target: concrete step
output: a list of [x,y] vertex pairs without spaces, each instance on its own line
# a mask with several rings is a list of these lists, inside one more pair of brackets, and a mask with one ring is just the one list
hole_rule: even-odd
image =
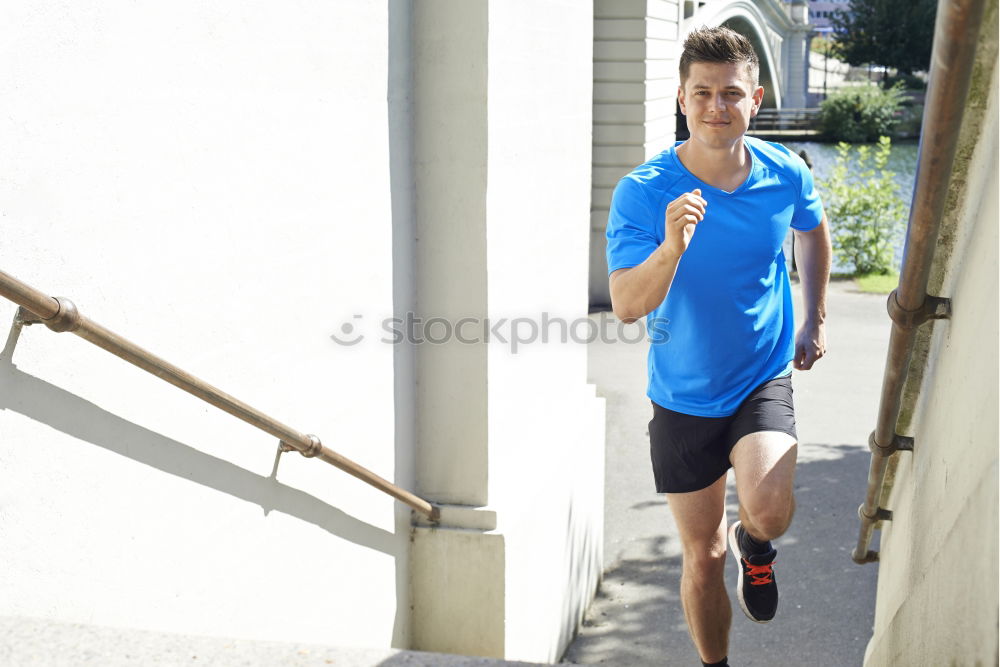
[[195,636],[61,622],[34,618],[0,616],[0,665],[32,666],[37,665],[98,665],[105,667],[144,665],[176,665],[249,666],[253,665],[311,667],[360,667],[365,666],[450,667],[518,665],[526,666],[537,664],[404,650],[342,647]]

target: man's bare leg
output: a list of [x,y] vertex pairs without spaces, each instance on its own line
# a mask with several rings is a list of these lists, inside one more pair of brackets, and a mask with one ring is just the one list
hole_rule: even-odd
[[765,542],[781,536],[790,525],[794,511],[793,485],[797,452],[797,442],[790,434],[774,431],[762,431],[746,435],[737,442],[730,455],[736,476],[736,486],[739,499],[739,517],[745,529],[756,541]]
[[710,663],[720,661],[728,655],[728,638],[731,621],[731,608],[724,581],[725,560],[727,555],[725,504],[726,474],[709,487],[695,492],[666,494],[681,540],[683,552],[683,563],[680,589],[683,607],[690,635],[703,662]]

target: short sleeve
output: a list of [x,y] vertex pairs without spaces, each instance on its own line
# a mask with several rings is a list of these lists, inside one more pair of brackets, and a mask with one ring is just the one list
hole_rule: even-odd
[[642,184],[631,178],[627,177],[620,180],[613,193],[606,232],[607,244],[607,262],[609,274],[619,269],[637,266],[647,259],[659,245],[655,231],[655,218]]
[[797,158],[794,164],[798,167],[801,180],[801,186],[800,197],[796,204],[791,226],[795,230],[804,232],[813,230],[821,223],[823,215],[823,207],[819,196],[815,189],[812,172],[801,159]]

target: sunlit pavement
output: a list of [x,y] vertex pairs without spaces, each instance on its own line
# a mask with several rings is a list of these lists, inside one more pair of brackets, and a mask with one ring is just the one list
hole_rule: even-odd
[[[733,600],[733,621],[729,656],[732,665],[812,665],[838,667],[861,664],[873,621],[877,565],[857,566],[849,557],[858,532],[857,508],[863,500],[869,456],[867,438],[875,423],[890,323],[885,308],[885,296],[859,293],[851,281],[833,282],[828,299],[828,354],[809,372],[794,371],[793,382],[799,440],[799,462],[796,481],[797,514],[788,533],[776,542],[778,556],[775,570],[780,592],[779,616],[766,626],[748,621]],[[645,394],[645,344],[596,341],[589,347],[590,379],[607,400],[607,438],[605,574],[598,596],[588,611],[583,628],[564,658],[564,662],[619,665],[700,665],[688,636],[679,599],[680,552],[675,527],[663,498],[654,493],[646,428],[652,412]],[[730,556],[726,569],[730,586],[735,583],[736,565]],[[730,473],[729,516],[735,518],[735,500]],[[801,291],[795,286],[797,308]]]

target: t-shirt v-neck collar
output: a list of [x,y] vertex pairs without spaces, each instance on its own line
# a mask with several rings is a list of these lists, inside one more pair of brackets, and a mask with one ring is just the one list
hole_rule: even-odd
[[716,193],[727,196],[731,196],[739,193],[752,182],[754,173],[758,166],[758,161],[754,152],[749,146],[745,140],[743,144],[751,162],[749,171],[745,179],[736,189],[729,191],[714,186],[703,181],[693,174],[683,163],[677,154],[677,147],[684,143],[678,141],[670,152],[671,158],[677,167],[681,171],[704,188]]

